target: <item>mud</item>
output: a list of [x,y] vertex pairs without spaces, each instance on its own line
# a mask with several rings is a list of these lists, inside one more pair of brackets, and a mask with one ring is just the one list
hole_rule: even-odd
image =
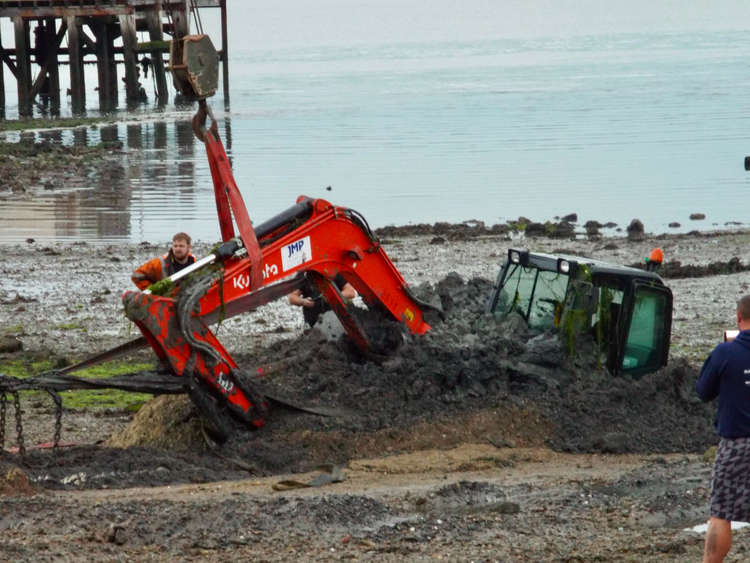
[[123,167],[117,160],[121,146],[118,142],[83,147],[79,146],[68,147],[48,141],[33,141],[16,143],[0,142],[0,198],[12,197],[17,198],[40,192],[58,190],[72,183],[79,183],[81,178],[94,177],[98,175],[111,176]]
[[[674,340],[669,368],[640,379],[612,377],[587,362],[568,360],[551,339],[527,340],[518,321],[499,323],[482,313],[497,267],[509,247],[529,243],[500,236],[432,244],[432,234],[391,240],[385,248],[419,296],[444,308],[446,319],[429,318],[434,328],[423,337],[408,337],[391,357],[377,363],[357,356],[345,341],[326,342],[316,330],[303,332],[299,312],[278,301],[245,318],[226,321],[218,335],[259,390],[304,404],[338,408],[342,415],[324,418],[274,405],[265,427],[257,432],[240,431],[223,446],[212,441],[191,403],[183,396],[155,398],[133,416],[123,412],[65,412],[62,439],[76,443],[58,450],[30,449],[25,457],[3,453],[0,504],[3,558],[18,560],[120,560],[363,559],[586,560],[679,561],[699,558],[703,538],[681,529],[706,519],[710,465],[701,454],[716,441],[712,426],[713,405],[700,404],[691,390],[702,358],[731,324],[733,301],[748,289],[742,273],[670,280],[675,296]],[[51,356],[70,362],[133,336],[122,319],[119,292],[126,288],[129,269],[160,248],[139,246],[93,248],[83,245],[44,247],[6,247],[0,305],[3,331],[22,345],[22,351],[6,352],[4,358]],[[694,267],[711,264],[716,245],[748,262],[746,232],[696,237],[648,237],[642,242],[538,239],[535,250],[572,252],[632,264],[656,245]],[[51,410],[43,402],[24,403],[27,444],[51,440]],[[307,483],[332,466],[343,474],[344,482],[275,493],[273,486],[285,478]],[[750,541],[739,531],[730,561],[745,559]],[[14,446],[13,426],[6,426],[6,446]],[[87,330],[59,328],[76,322]]]

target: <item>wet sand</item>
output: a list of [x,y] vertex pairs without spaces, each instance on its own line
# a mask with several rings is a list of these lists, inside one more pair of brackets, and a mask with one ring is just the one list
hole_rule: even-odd
[[[53,457],[48,451],[31,451],[24,460],[4,454],[2,462],[19,469],[2,473],[3,555],[16,560],[81,559],[76,547],[82,545],[98,559],[278,560],[303,559],[409,559],[592,560],[682,561],[699,559],[702,537],[681,530],[706,519],[710,466],[701,456],[713,439],[710,406],[700,405],[690,391],[701,361],[732,323],[735,300],[748,290],[746,272],[666,280],[676,296],[670,368],[634,384],[578,376],[579,384],[518,378],[502,370],[481,385],[485,392],[472,395],[472,377],[425,387],[418,376],[410,379],[419,350],[455,350],[445,343],[481,327],[460,315],[433,336],[434,349],[418,343],[400,360],[380,368],[349,365],[336,349],[323,346],[315,370],[291,369],[277,380],[327,400],[346,397],[362,416],[339,422],[277,409],[263,430],[211,448],[201,435],[195,418],[183,422],[183,434],[144,439],[143,425],[191,407],[185,399],[164,397],[151,402],[136,417],[126,412],[65,412],[62,440],[76,443]],[[0,286],[0,330],[21,342],[22,350],[3,359],[50,357],[73,362],[137,335],[122,316],[119,295],[130,287],[129,272],[144,260],[163,251],[163,246],[5,245]],[[412,287],[442,284],[451,272],[459,274],[467,309],[476,308],[510,246],[526,246],[538,251],[566,251],[626,264],[642,261],[654,245],[664,249],[666,261],[699,266],[733,257],[750,264],[747,232],[651,237],[635,243],[619,237],[590,241],[487,235],[438,241],[433,234],[384,237],[383,246]],[[223,324],[218,337],[243,367],[286,354],[313,338],[302,333],[301,314],[282,300]],[[24,404],[28,444],[52,439],[53,415],[46,401]],[[309,483],[322,461],[343,467],[344,482],[278,493],[272,486],[287,477]],[[95,445],[141,424],[134,442],[126,449]],[[740,529],[729,561],[745,559],[750,542]],[[476,360],[474,353],[448,357],[457,367]],[[508,355],[499,345],[496,352],[482,351],[485,359]],[[5,446],[15,445],[9,423]],[[208,243],[196,245],[198,255],[208,252]],[[665,433],[649,432],[669,420]],[[132,361],[150,361],[146,351]]]

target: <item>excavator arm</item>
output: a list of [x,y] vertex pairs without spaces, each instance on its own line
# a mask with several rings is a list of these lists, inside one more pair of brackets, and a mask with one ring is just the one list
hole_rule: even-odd
[[150,292],[126,291],[122,297],[127,316],[136,324],[157,355],[175,376],[184,378],[186,387],[199,408],[206,400],[206,391],[226,406],[235,418],[258,427],[263,425],[267,409],[264,400],[237,372],[237,364],[208,327],[212,322],[253,310],[302,286],[307,279],[315,283],[354,343],[366,354],[372,350],[365,332],[350,312],[333,280],[339,274],[355,288],[369,309],[379,311],[402,323],[414,334],[421,334],[430,329],[423,316],[424,305],[415,298],[361,215],[351,209],[335,206],[325,200],[300,196],[295,205],[257,227],[253,226],[234,178],[214,120],[209,130],[204,128],[206,115],[211,113],[202,99],[193,124],[196,136],[204,142],[212,176],[218,216],[223,242],[186,277],[183,271],[172,277],[165,296]]

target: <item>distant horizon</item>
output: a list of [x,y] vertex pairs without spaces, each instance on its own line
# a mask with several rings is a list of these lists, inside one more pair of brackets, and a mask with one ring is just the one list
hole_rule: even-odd
[[[278,0],[271,4],[262,4],[245,0],[227,0],[230,75],[233,55],[249,51],[372,45],[535,38],[558,38],[636,33],[666,33],[726,31],[750,31],[750,5],[743,0],[694,1],[687,11],[680,0],[632,0],[628,2],[604,3],[594,0],[507,0],[501,4],[492,0],[416,0],[406,3],[396,0]],[[200,12],[203,31],[209,35],[218,49],[221,45],[220,9],[204,8]],[[7,109],[17,108],[17,92],[10,71],[3,66]],[[3,47],[10,48],[14,38],[12,21],[3,17],[0,21],[0,38]],[[62,90],[69,86],[68,73],[64,70],[60,75]],[[87,82],[95,79],[96,68],[87,66]],[[197,32],[195,19],[190,17],[191,33]],[[148,34],[140,31],[138,41],[148,41]],[[66,36],[61,45],[67,45]]]
[[[632,0],[628,2],[603,2],[596,0],[513,0],[502,2],[490,0],[415,0],[405,3],[398,0],[322,0],[313,3],[306,0],[278,0],[271,5],[239,0],[228,0],[228,32],[230,48],[281,48],[291,46],[355,45],[392,42],[451,41],[469,34],[476,39],[555,37],[625,33],[669,33],[673,32],[750,30],[750,7],[746,1],[728,0],[690,2],[689,9],[685,9],[685,3],[677,0]],[[215,23],[203,28],[212,35],[220,31]]]
[[[227,0],[229,47],[271,48],[308,45],[312,46],[396,42],[447,41],[466,36],[467,31],[476,39],[585,36],[618,33],[669,33],[673,32],[750,30],[750,5],[743,0],[725,0],[692,2],[688,11],[680,0],[632,0],[628,2],[605,3],[595,0],[508,0],[502,3],[491,0],[413,0],[405,4],[399,0],[320,0],[314,3],[307,0],[277,0],[271,4],[262,4],[245,0]],[[213,8],[205,8],[200,11],[204,32],[209,34],[217,45],[221,43],[220,10]],[[0,19],[0,37],[3,47],[10,48],[13,42],[13,25],[8,17]],[[191,33],[197,33],[194,19],[190,17]],[[145,31],[138,41],[148,41]]]

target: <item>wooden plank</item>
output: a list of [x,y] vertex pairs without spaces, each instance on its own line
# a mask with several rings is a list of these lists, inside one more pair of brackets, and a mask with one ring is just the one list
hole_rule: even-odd
[[189,33],[189,25],[188,14],[186,8],[186,1],[180,2],[180,6],[173,6],[172,9],[173,33],[173,37],[183,37]]
[[97,8],[74,6],[65,7],[49,6],[33,8],[3,7],[0,3],[0,17],[6,17],[10,18],[21,17],[30,19],[51,17],[58,18],[63,18],[71,15],[80,17],[117,16],[125,14],[131,14],[135,12],[135,7],[126,5],[120,6],[104,6]]
[[116,104],[115,97],[112,90],[116,91],[116,87],[113,88],[113,82],[116,82],[116,71],[114,77],[112,76],[113,72],[112,63],[113,56],[112,47],[108,26],[103,22],[93,22],[89,25],[96,36],[96,42],[95,46],[96,50],[98,77],[98,84],[99,104],[100,110],[105,112],[113,110]]
[[7,65],[13,76],[17,79],[18,74],[16,65],[11,56],[15,53],[15,49],[3,49],[0,53],[0,58]]
[[[164,8],[177,6],[184,4],[184,0],[131,0],[132,4],[139,8],[143,8],[160,3]],[[197,8],[216,8],[220,6],[220,0],[192,0]]]
[[[51,9],[66,10],[89,10],[96,13],[86,15],[118,15],[107,12],[113,9],[125,9],[129,8],[148,9],[160,4],[164,7],[172,7],[184,4],[184,0],[112,0],[105,2],[98,0],[48,0],[41,2],[37,0],[0,0],[0,10],[8,10],[12,9],[28,11],[33,11],[36,18],[40,12]],[[216,8],[220,7],[221,0],[192,0],[196,8]]]
[[[184,4],[184,0],[129,0],[129,3],[140,10],[159,4],[164,8],[172,8]],[[220,0],[193,0],[194,4],[199,8],[203,7],[208,8],[215,8],[220,6]]]
[[[4,73],[4,69],[5,65],[3,60],[0,58],[0,119],[5,119],[5,111],[6,105],[5,96]],[[2,38],[0,32],[0,50],[2,50]]]
[[15,42],[17,75],[17,83],[19,115],[28,116],[32,114],[31,82],[30,59],[29,31],[28,21],[18,17],[14,19]]
[[67,23],[68,43],[68,50],[70,70],[71,94],[72,110],[73,114],[85,113],[85,79],[83,67],[83,57],[81,51],[81,40],[80,36],[81,24],[76,16],[70,16],[66,19]]
[[227,21],[227,17],[226,0],[221,0],[221,41],[222,41],[220,57],[222,62],[223,92],[225,105],[229,103],[229,81],[228,58],[228,44]]
[[[157,98],[160,104],[168,101],[168,93],[166,77],[161,50],[154,49],[150,51],[151,66],[156,87]],[[149,11],[146,15],[150,41],[155,44],[163,42],[162,17],[161,6],[159,5],[153,10]]]
[[119,85],[117,67],[117,63],[115,57],[115,51],[114,42],[119,33],[119,25],[115,23],[105,25],[106,33],[108,58],[107,56],[109,71],[109,89],[108,94],[111,101],[111,109],[118,107],[119,97]]
[[162,39],[157,41],[154,40],[145,42],[139,42],[136,46],[136,51],[140,53],[157,52],[164,53],[168,53],[170,49],[170,45],[171,41]]
[[56,31],[56,20],[53,18],[48,18],[46,22],[46,40],[51,47],[47,62],[51,110],[53,114],[59,114],[60,104],[60,85],[59,78],[58,49],[65,32],[66,24],[64,19],[61,26],[61,34]]
[[137,38],[135,26],[135,19],[134,15],[120,15],[119,21],[123,44],[123,59],[125,70],[126,100],[128,104],[135,104],[139,99],[140,84],[138,78],[138,73],[136,53],[135,49],[137,42]]

